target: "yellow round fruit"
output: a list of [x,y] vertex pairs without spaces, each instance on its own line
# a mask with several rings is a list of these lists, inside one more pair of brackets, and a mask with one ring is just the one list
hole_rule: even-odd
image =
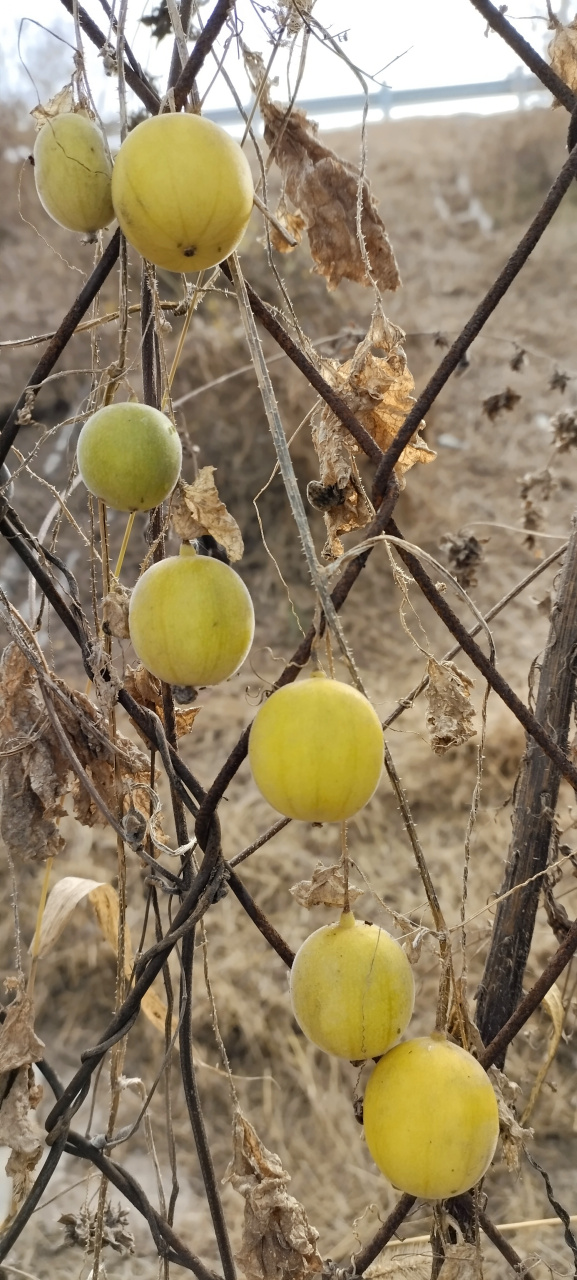
[[408,1041],[394,1048],[380,1060],[369,1079],[364,1100],[364,1126],[367,1143],[374,1161],[394,1186],[409,1194],[427,1199],[442,1199],[461,1194],[475,1185],[485,1173],[492,1160],[499,1132],[498,1108],[491,1082],[483,1068],[468,1052],[437,1034]]
[[179,556],[167,558],[146,570],[137,583],[132,593],[129,610],[130,637],[139,660],[151,673],[167,683],[194,687],[218,684],[235,673],[250,651],[254,630],[254,615],[250,595],[240,577],[227,565],[215,559],[197,555],[191,546],[183,544]]
[[351,817],[369,801],[379,783],[383,760],[383,736],[378,716],[366,698],[353,688],[316,672],[308,679],[277,690],[259,710],[252,725],[249,742],[249,760],[256,785],[272,807],[288,817],[313,822],[340,821]]
[[410,1020],[414,1004],[414,982],[411,967],[403,950],[397,941],[376,925],[357,922],[351,911],[343,912],[338,923],[322,927],[310,935],[297,952],[290,974],[290,989],[294,1016],[306,1036],[320,1048],[339,1057],[355,1061],[385,1054],[404,1032]]
[[180,474],[182,457],[181,443],[175,427],[163,413],[149,406],[131,402],[107,405],[90,417],[81,430],[77,446],[77,459],[80,475],[88,490],[112,508],[123,511],[147,511],[163,502],[172,491]]
[[37,192],[43,207],[54,221],[72,231],[89,234],[105,227],[114,219],[111,191],[112,164],[101,129],[85,115],[78,113],[64,113],[46,121],[37,136],[34,148],[34,170]]
[[245,232],[253,206],[253,184],[249,164],[238,143],[216,124],[199,115],[167,113],[143,121],[126,137],[115,160],[112,184],[112,196],[115,212],[122,230],[130,244],[152,263],[174,272],[190,272],[214,266],[234,251]]

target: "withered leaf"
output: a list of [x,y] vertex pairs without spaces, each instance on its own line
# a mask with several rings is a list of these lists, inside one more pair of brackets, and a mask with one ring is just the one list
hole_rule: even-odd
[[297,244],[292,244],[287,240],[273,223],[269,224],[270,241],[273,248],[279,252],[286,254],[291,252],[301,243],[303,231],[306,227],[306,221],[300,212],[291,213],[287,208],[285,203],[281,200],[275,214],[277,220],[292,236]]
[[12,643],[5,649],[0,662],[0,833],[12,855],[25,859],[44,859],[58,854],[64,843],[58,829],[57,820],[64,814],[60,799],[66,792],[69,769],[58,745],[48,731],[45,707],[37,691],[34,671],[16,644]]
[[452,747],[459,746],[475,735],[476,730],[471,726],[475,711],[470,701],[470,692],[474,682],[456,667],[454,663],[446,661],[440,663],[430,656],[427,667],[429,682],[426,691],[428,706],[426,721],[428,730],[431,736],[431,747],[436,754],[443,754]]
[[[122,1255],[134,1253],[135,1246],[134,1237],[129,1228],[129,1213],[119,1205],[114,1209],[109,1201],[105,1207],[101,1225],[102,1229],[101,1241],[103,1247],[110,1247],[116,1252]],[[64,1226],[64,1244],[70,1247],[79,1246],[87,1253],[93,1253],[97,1232],[98,1211],[92,1212],[84,1204],[77,1213],[66,1213],[60,1216],[59,1221]]]
[[493,422],[502,411],[511,412],[522,397],[508,386],[503,392],[492,395],[483,400],[482,405],[483,413]]
[[[119,903],[117,891],[109,884],[100,882],[88,891],[88,897],[95,914],[101,933],[116,955],[118,955],[119,917]],[[166,1026],[167,1008],[152,986],[144,994],[141,1005],[143,1014],[163,1036]],[[130,981],[133,973],[134,959],[133,945],[129,927],[125,926],[125,940],[124,967],[126,979]],[[173,1031],[177,1025],[177,1019],[173,1018]]]
[[482,1265],[482,1259],[480,1251],[475,1244],[464,1243],[454,1244],[444,1244],[445,1259],[439,1273],[439,1280],[483,1280]]
[[103,629],[106,634],[121,639],[130,639],[128,616],[131,592],[118,582],[114,582],[110,592],[102,599],[102,615]]
[[38,105],[29,112],[35,122],[36,131],[39,132],[46,122],[61,114],[67,114],[79,110],[75,103],[72,83],[68,83],[51,98],[47,103]]
[[517,1119],[514,1109],[516,1098],[520,1090],[519,1086],[493,1065],[488,1071],[495,1093],[498,1107],[500,1135],[505,1162],[510,1172],[518,1172],[523,1143],[533,1136],[533,1130],[522,1128]]
[[[555,32],[549,44],[548,49],[551,66],[573,91],[577,91],[577,17],[565,27],[559,20],[555,20]],[[556,107],[560,104],[555,98],[552,105]]]
[[31,1065],[24,1065],[15,1072],[5,1072],[0,1077],[0,1094],[3,1100],[0,1106],[0,1146],[7,1146],[12,1150],[5,1169],[7,1176],[13,1178],[13,1187],[11,1212],[16,1213],[28,1194],[33,1180],[32,1174],[42,1154],[44,1146],[43,1137],[33,1114],[42,1096],[42,1087],[36,1084]]
[[[303,880],[293,885],[289,891],[297,901],[301,905],[308,909],[321,905],[329,907],[343,907],[345,903],[345,883],[342,863],[326,866],[321,862],[317,862],[310,880]],[[361,896],[363,891],[349,882],[348,891],[348,899],[351,904]]]
[[[42,921],[37,955],[40,959],[51,950],[63,931],[70,917],[81,900],[103,883],[95,880],[71,876],[64,877],[54,885],[47,899]],[[28,950],[32,951],[33,941]]]
[[484,557],[483,545],[488,539],[479,539],[471,534],[457,534],[445,533],[439,543],[440,548],[446,552],[450,569],[457,582],[467,591],[477,584],[477,571]]
[[176,534],[184,540],[189,540],[208,534],[212,535],[225,549],[231,562],[241,560],[244,550],[244,545],[239,526],[220,499],[213,477],[215,469],[212,465],[201,468],[194,482],[189,484],[179,481],[171,498],[170,517],[172,526]]
[[577,412],[573,411],[561,411],[551,418],[551,426],[553,433],[554,440],[558,453],[566,452],[577,445]]
[[[124,684],[127,691],[140,705],[156,713],[164,724],[164,718],[161,687],[160,681],[140,665],[134,668],[127,668]],[[201,707],[182,707],[175,706],[175,718],[177,739],[189,733],[197,716],[201,712]],[[149,745],[147,737],[134,725],[144,741]]]
[[[367,336],[357,345],[354,356],[343,364],[333,360],[322,361],[325,377],[344,399],[379,446],[386,451],[414,403],[414,384],[402,345],[404,332],[385,318],[381,312],[375,312]],[[321,483],[325,486],[337,486],[343,495],[342,503],[324,513],[328,539],[324,554],[330,558],[342,554],[341,534],[365,527],[372,518],[374,511],[362,485],[355,461],[358,446],[329,408],[325,406],[313,421],[312,438],[319,460]],[[404,488],[404,473],[418,462],[431,462],[436,456],[416,433],[399,458],[394,470]],[[384,356],[374,354],[374,349],[384,352]]]
[[[1,834],[12,855],[25,859],[43,859],[58,853],[64,844],[57,826],[63,811],[61,799],[65,794],[72,794],[75,815],[82,824],[90,826],[105,821],[100,810],[77,777],[48,719],[38,688],[35,670],[19,647],[13,643],[5,649],[0,662],[0,759]],[[114,807],[117,801],[113,756],[117,750],[128,804],[131,783],[149,781],[148,758],[128,739],[118,732],[114,746],[110,741],[106,720],[85,695],[71,689],[51,671],[50,684],[61,689],[63,697],[55,698],[55,708],[71,746],[109,808]]]
[[22,984],[15,998],[6,1009],[5,1019],[0,1028],[0,1073],[7,1073],[40,1060],[46,1046],[36,1035],[34,1029],[34,1008]]
[[[318,140],[318,125],[307,117],[304,111],[294,108],[287,121],[285,108],[271,101],[266,86],[259,103],[265,126],[264,136],[283,177],[283,188],[306,228],[316,271],[325,278],[329,289],[334,289],[343,278],[370,285],[357,234],[357,204],[359,172],[355,166],[341,159]],[[393,250],[366,177],[362,185],[362,205],[361,226],[373,277],[382,290],[396,290],[401,282]]]
[[564,371],[557,369],[555,369],[549,381],[549,390],[558,390],[562,393],[564,393],[571,379],[571,375]]
[[433,1255],[429,1245],[399,1244],[387,1248],[373,1264],[365,1271],[366,1280],[429,1280]]
[[291,1176],[283,1169],[279,1156],[265,1149],[249,1121],[237,1109],[233,1122],[233,1156],[224,1178],[245,1198],[242,1244],[237,1259],[247,1280],[302,1280],[311,1273],[322,1272],[323,1263],[316,1246],[318,1233],[308,1222],[304,1208],[286,1189]]

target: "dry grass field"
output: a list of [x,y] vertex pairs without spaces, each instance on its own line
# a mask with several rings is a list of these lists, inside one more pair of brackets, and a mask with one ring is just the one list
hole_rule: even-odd
[[[404,534],[446,565],[443,535],[466,530],[487,541],[472,596],[483,613],[567,537],[577,492],[574,455],[555,453],[550,419],[576,404],[577,195],[570,193],[527,266],[470,352],[470,365],[450,380],[427,421],[426,440],[438,452],[434,464],[411,471],[397,510]],[[391,121],[368,128],[369,172],[398,260],[404,286],[386,302],[389,316],[406,331],[409,364],[420,388],[518,240],[563,161],[565,120],[561,112],[535,110],[500,117]],[[371,1161],[352,1108],[359,1070],[313,1049],[291,1017],[285,968],[229,893],[206,919],[208,968],[220,1027],[241,1108],[292,1176],[290,1187],[319,1233],[320,1254],[346,1265],[359,1240],[366,1241],[397,1198]],[[239,568],[254,599],[258,630],[251,656],[234,680],[199,695],[200,713],[181,750],[203,785],[209,784],[273,680],[311,620],[312,592],[279,476],[258,500],[266,551],[253,502],[274,471],[274,453],[253,372],[243,372],[214,388],[205,385],[249,362],[233,297],[215,291],[194,317],[174,386],[175,402],[196,391],[177,411],[189,480],[198,465],[215,465],[220,493],[241,526],[247,550]],[[38,206],[31,169],[17,157],[31,142],[31,128],[5,110],[0,180],[5,197],[0,214],[0,341],[50,332],[91,269],[93,250],[51,223]],[[464,658],[456,660],[474,680],[477,737],[440,757],[430,751],[424,698],[393,725],[388,736],[453,939],[457,969],[461,965],[459,922],[465,836],[477,771],[482,683]],[[376,709],[383,719],[423,675],[426,649],[441,657],[452,641],[413,585],[405,606],[384,548],[375,552],[343,611],[343,622]],[[64,1081],[74,1072],[81,1051],[96,1041],[114,1006],[115,958],[87,905],[80,904],[39,970],[36,985],[37,1031]],[[468,990],[471,1001],[481,972],[510,834],[511,802],[524,743],[520,727],[494,695],[490,696],[480,809],[472,838],[467,917]],[[374,799],[349,826],[353,881],[365,890],[356,911],[398,933],[393,912],[429,929],[431,918],[393,794],[384,778]],[[73,465],[78,416],[89,388],[90,339],[77,337],[39,400],[36,418],[52,432],[16,481],[14,503],[36,534]],[[293,823],[245,862],[240,871],[251,893],[294,950],[312,929],[334,917],[323,907],[307,912],[288,891],[320,862],[339,860],[338,830]],[[560,983],[567,1010],[564,1036],[533,1111],[531,1150],[550,1174],[555,1193],[570,1213],[577,1213],[574,1172],[577,1149],[574,975],[571,968]],[[96,1202],[98,1176],[67,1157],[9,1261],[34,1280],[89,1276],[90,1264],[79,1247],[65,1248],[59,1215]],[[277,262],[305,332],[343,360],[370,322],[370,292],[346,282],[329,294],[303,247]],[[553,566],[511,604],[492,626],[500,669],[525,701],[547,633],[547,600],[558,566]],[[217,1174],[222,1179],[231,1155],[231,1097],[214,1034],[203,974],[203,941],[198,934],[194,1024],[199,1083]],[[177,1228],[192,1249],[218,1269],[218,1260],[176,1070],[172,1071],[171,1107],[178,1161]],[[512,1174],[499,1154],[485,1182],[495,1222],[552,1217],[541,1178],[524,1158]],[[235,856],[275,820],[243,765],[220,808],[225,857]],[[90,830],[64,819],[66,845],[52,874],[115,882],[115,839],[99,826]],[[570,1251],[558,1226],[522,1229],[510,1238],[537,1278],[573,1275]],[[508,1057],[507,1074],[520,1085],[520,1115],[547,1050],[551,1022],[544,1010],[533,1017]],[[123,1073],[151,1087],[163,1062],[163,1036],[142,1018],[130,1036]],[[439,969],[436,941],[426,933],[416,968],[417,998],[412,1034],[433,1030]],[[270,366],[288,436],[313,406],[312,392],[297,371],[283,359]],[[130,1213],[137,1251],[130,1258],[105,1250],[107,1276],[153,1279],[159,1267],[146,1230]],[[557,483],[532,546],[523,527],[522,479],[549,466]],[[0,412],[7,412],[34,364],[38,349],[0,347]],[[27,862],[16,867],[23,944],[31,942],[42,869]],[[82,690],[86,678],[63,630],[51,617],[45,643],[57,671]],[[275,298],[256,216],[241,256],[246,275],[269,301]],[[429,1276],[430,1258],[421,1244],[407,1253],[388,1249],[373,1269],[381,1276]],[[155,1171],[143,1127],[115,1156],[135,1172],[156,1204]],[[166,1131],[167,1078],[164,1074],[151,1107],[151,1124],[167,1196],[171,1187]],[[142,922],[146,871],[132,855],[128,870],[129,922],[136,949]],[[73,528],[63,524],[59,546],[88,601],[88,555]],[[3,546],[0,581],[26,619],[28,585],[16,560]],[[76,1127],[105,1128],[108,1101],[107,1066]],[[4,910],[0,922],[1,964],[8,975],[14,964],[9,874],[4,862]],[[534,978],[557,945],[541,908],[527,976]],[[307,426],[291,446],[301,487],[318,474]],[[571,794],[562,788],[559,816],[563,844],[577,850]],[[122,578],[130,585],[144,552],[144,518],[138,520]],[[240,1240],[243,1201],[227,1182],[222,1193],[235,1244]],[[577,886],[570,861],[555,892],[573,919],[577,908]],[[401,1229],[401,1237],[425,1234],[431,1226],[430,1209],[420,1204]],[[355,161],[359,136],[354,130],[325,138],[337,153]],[[135,1087],[122,1093],[118,1125],[135,1120],[142,1100]],[[511,409],[488,417],[482,402],[511,388],[517,397]],[[115,354],[113,325],[98,330],[98,357],[102,368]],[[505,1262],[487,1245],[486,1280],[505,1275]],[[86,504],[79,486],[70,497],[69,509],[86,529]],[[325,537],[320,514],[309,512],[319,554]],[[138,389],[138,344],[134,336],[130,384]],[[174,319],[165,344],[170,358],[182,323]],[[161,276],[161,297],[175,297],[175,278]],[[112,515],[113,550],[121,543],[122,516]],[[100,300],[103,312],[116,304],[111,282]],[[138,302],[137,263],[132,263],[130,302]],[[115,652],[119,670],[132,657],[126,643]],[[20,438],[25,453],[39,434],[32,426]]]

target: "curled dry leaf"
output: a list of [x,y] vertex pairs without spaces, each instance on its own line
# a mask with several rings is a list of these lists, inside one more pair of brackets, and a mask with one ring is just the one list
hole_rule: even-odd
[[515,1102],[521,1087],[492,1065],[488,1072],[496,1095],[499,1117],[500,1135],[505,1162],[509,1171],[514,1173],[518,1171],[524,1142],[533,1137],[533,1131],[522,1127],[515,1114]]
[[[548,46],[548,50],[551,66],[573,91],[577,91],[577,16],[565,27],[557,19],[554,35]],[[556,107],[560,104],[554,98],[552,106]]]
[[128,620],[128,616],[131,592],[124,586],[115,581],[110,592],[102,599],[102,621],[105,634],[121,639],[130,639],[130,634]]
[[445,1259],[439,1273],[439,1280],[483,1280],[482,1261],[480,1250],[475,1244],[461,1243],[457,1244],[444,1244]]
[[39,132],[46,122],[61,114],[68,114],[80,109],[75,103],[74,92],[72,83],[68,83],[51,98],[47,103],[38,105],[29,112],[35,122],[36,132]]
[[244,545],[239,526],[220,499],[213,477],[215,469],[212,465],[201,468],[194,482],[190,484],[179,481],[172,496],[170,510],[170,520],[175,533],[184,540],[190,540],[207,534],[211,535],[224,547],[231,562],[241,560],[244,550]]
[[534,1082],[528,1102],[521,1118],[522,1125],[526,1123],[531,1115],[550,1067],[557,1053],[563,1032],[565,1019],[565,1010],[560,990],[556,982],[545,995],[542,1002],[542,1006],[547,1012],[551,1019],[551,1029],[548,1044],[545,1055]]
[[426,691],[428,706],[426,721],[428,730],[431,736],[431,747],[436,754],[443,754],[452,747],[459,746],[475,735],[476,731],[472,726],[475,710],[470,701],[470,691],[475,683],[456,667],[454,663],[446,661],[440,663],[430,656],[427,666],[429,681]]
[[42,1058],[45,1046],[35,1033],[33,1025],[34,1013],[33,1006],[26,994],[23,982],[17,982],[17,995],[7,1009],[5,1019],[0,1029],[0,1145],[12,1149],[6,1165],[6,1174],[13,1179],[12,1213],[16,1212],[26,1197],[32,1183],[32,1173],[43,1151],[43,1139],[33,1114],[42,1096],[42,1090],[35,1081],[32,1064]]
[[[78,877],[68,876],[57,882],[49,893],[42,919],[38,950],[37,954],[40,959],[50,951],[60,936],[78,903],[93,890],[101,886],[104,882]],[[33,941],[28,950],[32,951]]]
[[[345,907],[345,881],[342,863],[326,866],[322,862],[318,862],[310,880],[303,880],[293,885],[289,891],[297,901],[301,905],[308,909],[321,905],[329,907]],[[364,891],[349,882],[348,891],[348,898],[350,905],[361,896]]]
[[[332,360],[322,361],[325,377],[344,399],[382,450],[391,444],[414,402],[414,384],[401,343],[406,335],[380,312],[375,312],[367,336],[357,345],[354,357],[342,364]],[[358,446],[326,405],[313,421],[312,439],[319,459],[321,481],[324,486],[337,486],[343,495],[342,503],[325,513],[328,540],[324,555],[332,557],[342,554],[341,534],[365,527],[375,512],[362,486],[355,461]],[[403,488],[405,472],[418,462],[430,462],[437,456],[416,433],[399,457],[395,470]],[[385,354],[376,356],[375,349]]]
[[247,1280],[302,1280],[311,1273],[322,1272],[323,1264],[316,1246],[318,1233],[308,1222],[304,1208],[286,1189],[291,1176],[284,1170],[279,1157],[265,1148],[248,1120],[237,1109],[233,1122],[233,1156],[224,1177],[245,1200],[242,1244],[237,1259]]
[[[139,665],[135,668],[128,668],[125,677],[125,689],[139,704],[148,710],[155,712],[164,724],[161,684],[159,680],[146,670],[143,666]],[[175,711],[175,716],[177,739],[189,733],[197,716],[200,712],[201,707],[187,707],[183,708],[176,706]],[[140,737],[148,744],[148,740],[135,724]]]
[[[357,235],[357,201],[360,175],[357,167],[343,160],[319,141],[317,124],[309,119],[304,111],[294,107],[287,121],[285,107],[271,101],[266,93],[261,96],[260,106],[265,126],[265,139],[282,174],[284,190],[306,226],[315,271],[325,278],[328,288],[332,290],[345,278],[367,286],[370,282]],[[373,278],[382,290],[396,291],[401,282],[393,250],[367,178],[362,181],[362,203],[361,226]]]
[[483,544],[487,542],[487,538],[479,539],[471,534],[452,534],[448,532],[440,539],[439,547],[446,552],[450,569],[459,584],[467,591],[478,583],[477,572],[484,558]]
[[[12,855],[25,859],[43,859],[58,853],[64,844],[57,824],[64,811],[61,801],[64,795],[72,795],[75,816],[83,825],[91,826],[105,821],[100,810],[74,773],[69,759],[53,731],[39,690],[35,670],[19,647],[13,643],[5,649],[0,662],[0,785],[1,812],[0,832]],[[48,675],[50,683],[62,690],[63,698],[54,698],[55,709],[72,748],[108,807],[113,808],[117,801],[114,767],[115,750],[118,754],[127,803],[131,784],[149,782],[149,763],[147,757],[128,739],[118,732],[114,746],[109,738],[106,720],[85,695],[71,689],[51,671]]]
[[522,397],[507,386],[505,391],[490,396],[483,400],[482,405],[483,413],[493,422],[502,411],[511,412]]
[[303,231],[306,227],[306,221],[300,212],[291,213],[287,208],[285,202],[281,199],[275,214],[277,220],[295,240],[297,244],[291,244],[273,223],[269,223],[269,233],[272,247],[279,252],[286,254],[291,252],[301,243]]
[[410,1244],[404,1245],[400,1243],[383,1251],[378,1259],[369,1267],[365,1273],[366,1280],[429,1280],[433,1256],[430,1246],[422,1244],[417,1246]]
[[[294,107],[287,119],[287,109],[270,99],[270,86],[262,57],[243,46],[244,61],[253,89],[259,96],[259,106],[263,117],[265,140],[282,175],[281,221],[287,220],[283,210],[286,195],[296,209],[295,238],[300,239],[300,232],[306,227],[315,270],[325,278],[328,288],[333,290],[344,277],[366,286],[371,284],[357,234],[357,209],[360,172],[355,166],[343,160],[319,141],[317,124],[309,120],[304,111]],[[401,283],[395,255],[366,177],[361,188],[361,226],[373,278],[381,289],[395,291]]]
[[560,412],[552,417],[550,423],[553,433],[554,440],[558,453],[567,452],[577,445],[577,412],[574,410],[565,410]]

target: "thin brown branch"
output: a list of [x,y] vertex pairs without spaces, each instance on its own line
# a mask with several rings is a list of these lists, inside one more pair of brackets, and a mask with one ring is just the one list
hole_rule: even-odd
[[226,22],[234,6],[234,0],[218,0],[202,31],[186,64],[182,70],[174,87],[174,98],[176,109],[179,110],[183,107],[199,73],[222,28]]
[[553,69],[524,38],[504,15],[503,8],[498,8],[489,0],[471,0],[471,2],[493,30],[500,35],[559,102],[571,113],[577,105],[577,98],[570,88]]
[[[547,866],[561,775],[558,764],[545,754],[533,736],[528,742],[516,794],[512,834],[504,880],[499,893],[508,895],[497,905],[490,947],[479,989],[477,1008],[477,1024],[484,1043],[491,1041],[512,1013],[521,996],[524,974],[532,939],[541,888],[540,874]],[[561,750],[566,752],[575,687],[575,658],[577,650],[577,524],[574,520],[555,603],[552,610],[547,644],[542,661],[535,715]],[[515,894],[508,892],[516,886],[520,886]]]

